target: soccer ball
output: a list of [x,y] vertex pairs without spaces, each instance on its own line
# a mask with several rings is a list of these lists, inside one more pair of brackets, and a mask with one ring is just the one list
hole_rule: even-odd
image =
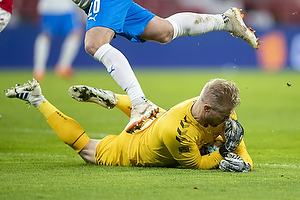
[[206,155],[218,150],[224,143],[223,140],[217,139],[215,140],[213,141],[215,142],[205,144],[200,150],[201,155]]

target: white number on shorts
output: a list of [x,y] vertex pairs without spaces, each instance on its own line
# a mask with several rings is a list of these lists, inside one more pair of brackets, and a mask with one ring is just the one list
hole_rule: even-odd
[[100,9],[100,0],[95,0],[94,2],[93,9],[93,13],[98,13]]

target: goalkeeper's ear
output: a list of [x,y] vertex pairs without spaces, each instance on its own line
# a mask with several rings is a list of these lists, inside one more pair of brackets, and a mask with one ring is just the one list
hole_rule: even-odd
[[205,103],[203,107],[203,108],[206,113],[210,112],[212,108],[210,104]]

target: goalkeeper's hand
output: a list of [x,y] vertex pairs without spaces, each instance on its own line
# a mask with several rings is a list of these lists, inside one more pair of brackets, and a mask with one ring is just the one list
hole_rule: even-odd
[[226,140],[225,145],[226,149],[231,152],[235,150],[239,144],[244,134],[244,132],[243,128],[239,122],[235,120],[230,117],[228,121],[225,122],[225,136]]
[[219,167],[222,171],[227,172],[247,172],[251,170],[251,167],[249,163],[248,162],[244,162],[242,158],[236,154],[234,153],[228,153],[228,155],[220,162]]
[[72,0],[78,7],[84,10],[90,5],[91,1],[92,0]]
[[244,134],[244,132],[243,128],[240,123],[236,120],[235,120],[230,117],[228,121],[225,122],[225,136],[226,140],[225,145],[220,148],[220,153],[224,158],[228,152],[232,152],[236,149],[240,142]]

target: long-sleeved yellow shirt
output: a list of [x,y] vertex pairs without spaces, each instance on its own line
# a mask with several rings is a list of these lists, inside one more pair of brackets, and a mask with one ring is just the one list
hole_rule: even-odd
[[[216,127],[203,127],[197,122],[191,114],[191,108],[197,98],[194,98],[183,102],[173,107],[167,111],[164,111],[146,128],[133,134],[129,134],[124,131],[119,135],[111,135],[104,138],[97,147],[95,158],[97,164],[108,165],[137,166],[150,166],[179,167],[197,169],[209,169],[216,168],[223,158],[220,154],[218,150],[212,153],[205,155],[200,155],[200,150],[205,144],[214,142],[215,138],[221,136],[225,142],[224,130],[225,132],[225,124],[223,123]],[[243,139],[235,151],[235,152],[253,167],[253,163],[247,151]]]

